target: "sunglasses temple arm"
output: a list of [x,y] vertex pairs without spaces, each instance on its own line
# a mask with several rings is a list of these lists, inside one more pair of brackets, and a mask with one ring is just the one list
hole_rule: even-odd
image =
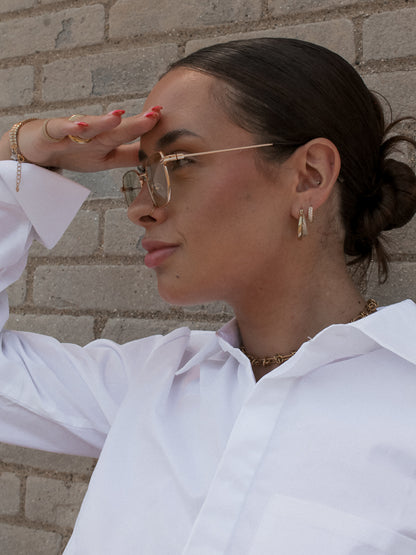
[[208,151],[191,154],[185,154],[179,153],[165,156],[161,156],[161,162],[164,164],[171,161],[178,160],[182,160],[188,157],[193,157],[200,156],[208,154],[212,154],[226,152],[246,150],[256,148],[266,147],[275,145],[272,143],[265,143],[267,144],[253,145],[224,149]]

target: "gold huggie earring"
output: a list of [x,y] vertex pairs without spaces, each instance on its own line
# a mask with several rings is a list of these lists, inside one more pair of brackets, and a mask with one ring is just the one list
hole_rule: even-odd
[[309,223],[312,223],[313,221],[313,207],[311,206],[309,206],[308,211],[308,219]]
[[306,220],[305,218],[303,209],[299,209],[299,215],[297,231],[297,235],[298,239],[300,239],[308,234],[307,229]]

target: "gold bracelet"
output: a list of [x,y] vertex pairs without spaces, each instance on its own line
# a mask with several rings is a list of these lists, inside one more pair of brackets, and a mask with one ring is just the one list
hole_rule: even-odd
[[21,164],[24,162],[30,162],[23,155],[20,151],[18,143],[18,133],[20,129],[24,124],[37,119],[38,118],[29,118],[13,125],[9,132],[9,141],[11,153],[11,159],[17,162],[16,185],[16,192],[19,192],[21,182],[22,174],[22,168]]

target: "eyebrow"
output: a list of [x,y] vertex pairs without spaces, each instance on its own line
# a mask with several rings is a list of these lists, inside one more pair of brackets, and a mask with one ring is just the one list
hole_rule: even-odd
[[[179,138],[184,137],[191,137],[202,138],[198,134],[194,132],[184,128],[172,130],[168,132],[159,139],[156,144],[156,151],[162,151],[168,146],[174,142]],[[140,149],[138,155],[139,161],[142,162],[147,159],[147,155],[144,151]]]

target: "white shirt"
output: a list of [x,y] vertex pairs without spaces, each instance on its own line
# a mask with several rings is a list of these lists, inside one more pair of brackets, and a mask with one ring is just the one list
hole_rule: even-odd
[[[304,344],[290,360],[255,383],[249,362],[238,348],[238,330],[234,320],[217,333],[179,329],[165,336],[155,336],[121,345],[99,339],[83,348],[31,333],[6,331],[1,334],[0,373],[0,441],[48,450],[100,457],[65,555],[380,555],[416,555],[416,306],[406,300],[350,325],[332,325]],[[40,168],[24,164],[21,192],[15,193],[15,162],[0,163],[1,286],[4,290],[22,271],[33,236],[52,247],[87,194],[80,186]],[[6,297],[3,293],[1,319],[7,319]]]

